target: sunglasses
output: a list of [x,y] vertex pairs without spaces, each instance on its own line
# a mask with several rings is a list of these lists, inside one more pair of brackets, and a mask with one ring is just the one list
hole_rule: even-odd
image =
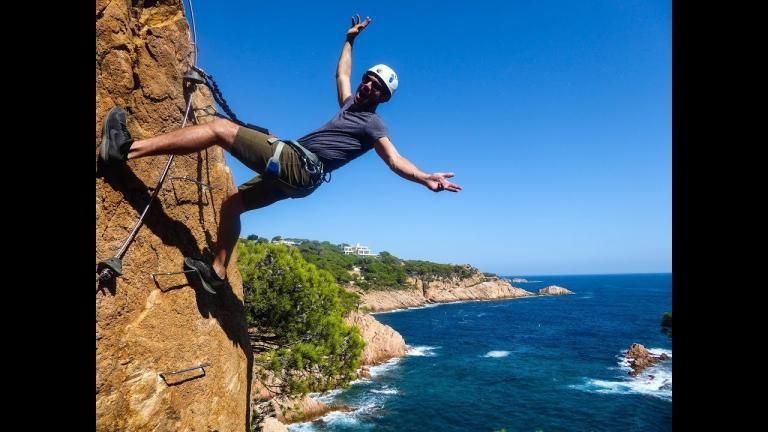
[[369,82],[373,83],[372,84],[372,88],[380,92],[384,90],[383,86],[381,85],[379,80],[372,76],[366,74],[363,78],[362,82],[365,84]]

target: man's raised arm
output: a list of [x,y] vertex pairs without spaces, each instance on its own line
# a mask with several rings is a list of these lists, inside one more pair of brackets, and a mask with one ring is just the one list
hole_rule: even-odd
[[448,181],[447,178],[453,177],[455,173],[437,173],[427,174],[417,168],[412,162],[400,155],[388,137],[382,137],[375,142],[374,147],[377,153],[392,170],[400,176],[406,179],[423,185],[434,192],[439,192],[443,190],[447,190],[453,192],[457,192],[462,189],[459,185]]
[[359,15],[352,16],[352,24],[346,35],[346,39],[338,62],[336,74],[337,94],[339,106],[343,106],[343,101],[351,95],[351,88],[350,81],[352,61],[352,47],[354,40],[371,21],[369,16],[361,24]]

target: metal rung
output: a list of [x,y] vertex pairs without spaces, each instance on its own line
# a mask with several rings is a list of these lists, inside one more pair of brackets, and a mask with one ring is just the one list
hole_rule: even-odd
[[197,184],[203,187],[207,188],[211,190],[216,189],[215,187],[208,185],[210,184],[203,183],[193,179],[186,176],[182,176],[184,177],[170,177],[171,180],[184,180],[192,182]]
[[187,270],[183,271],[175,272],[159,273],[155,273],[151,274],[152,277],[154,281],[158,284],[159,284],[156,277],[162,275],[168,275],[183,274],[188,273],[197,272],[197,270]]
[[206,375],[205,368],[211,366],[210,363],[204,363],[197,366],[171,372],[167,372],[159,373],[159,375],[163,380],[167,380],[166,375],[175,375],[194,370],[199,369],[201,369],[203,376]]
[[[181,177],[170,177],[172,190],[177,203],[178,205],[184,200],[180,199],[180,198],[175,186],[175,182],[172,180],[182,180],[194,183],[210,191],[216,189],[216,188],[210,185],[196,180],[186,176]],[[202,196],[200,203],[204,205],[209,205],[209,200],[205,192]],[[186,200],[189,202],[194,202],[197,200]]]
[[204,116],[216,116],[217,112],[213,106],[209,105],[203,108],[193,108],[195,115],[199,117],[203,117],[202,113],[201,115],[197,113],[200,112],[204,113]]

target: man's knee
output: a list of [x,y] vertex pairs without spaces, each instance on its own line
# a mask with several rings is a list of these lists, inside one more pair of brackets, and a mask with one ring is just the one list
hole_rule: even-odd
[[239,215],[245,211],[244,201],[243,200],[242,195],[239,190],[236,189],[227,196],[224,200],[222,204],[222,212],[225,212],[229,214]]
[[234,143],[239,127],[238,125],[226,119],[218,118],[205,124],[209,127],[216,137],[218,144],[230,152]]

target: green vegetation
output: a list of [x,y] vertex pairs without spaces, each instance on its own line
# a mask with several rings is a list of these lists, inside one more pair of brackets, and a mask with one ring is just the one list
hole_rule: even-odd
[[661,332],[665,334],[671,338],[672,336],[672,313],[670,312],[665,312],[662,317],[661,327]]
[[[442,278],[465,278],[476,274],[477,270],[469,266],[442,264],[418,260],[402,260],[387,252],[382,252],[376,257],[368,256],[344,255],[343,246],[324,242],[273,237],[271,241],[288,240],[297,243],[296,247],[270,243],[269,239],[254,234],[238,242],[238,263],[245,290],[245,308],[255,354],[255,361],[277,378],[274,391],[286,394],[298,394],[313,391],[322,391],[348,384],[359,366],[364,343],[357,328],[345,323],[342,317],[359,306],[359,297],[338,285],[352,283],[363,289],[409,289],[408,276],[417,277],[427,282]],[[484,276],[496,276],[485,272]]]
[[334,277],[338,283],[343,284],[352,281],[355,277],[347,270],[351,270],[357,262],[357,257],[352,255],[344,255],[341,248],[328,242],[323,242],[291,239],[300,244],[297,247],[305,259],[309,262],[324,270],[329,271]]
[[321,391],[348,384],[359,365],[364,343],[359,334],[358,329],[345,323],[343,317],[357,306],[358,296],[343,289],[337,284],[332,274],[306,261],[298,250],[284,245],[261,243],[257,241],[241,239],[238,245],[238,263],[246,293],[245,306],[249,326],[257,332],[251,336],[255,349],[255,362],[279,377],[278,392],[294,394]]
[[254,241],[260,243],[268,243],[269,241],[268,239],[261,237],[260,237],[257,235],[249,235],[248,237],[247,235],[247,240],[249,240]]
[[[408,276],[418,277],[425,281],[454,277],[463,278],[471,276],[476,270],[468,266],[461,265],[441,264],[427,261],[415,260],[403,260],[385,251],[380,253],[378,257],[361,257],[353,255],[343,255],[343,245],[334,245],[326,241],[322,242],[300,239],[288,239],[298,243],[298,249],[307,261],[314,264],[319,268],[329,271],[335,278],[338,283],[343,284],[354,282],[359,287],[365,290],[374,289],[400,289],[411,288],[407,281]],[[487,272],[485,276],[496,276]],[[353,273],[359,271],[359,276]]]

